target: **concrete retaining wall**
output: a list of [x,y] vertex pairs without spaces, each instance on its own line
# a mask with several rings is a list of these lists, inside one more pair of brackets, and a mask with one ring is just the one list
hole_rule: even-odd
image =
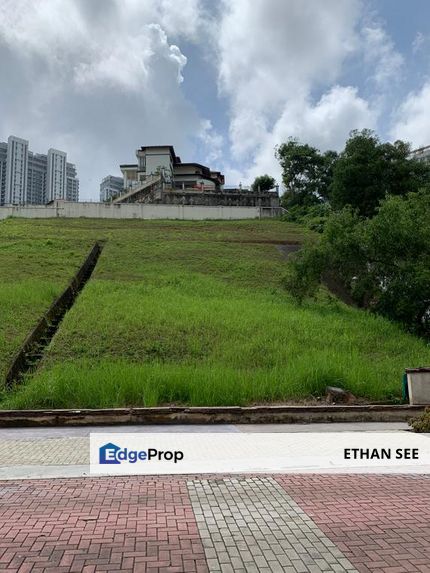
[[130,424],[237,424],[249,423],[253,424],[278,423],[353,422],[405,422],[423,412],[424,406],[396,405],[368,405],[352,406],[328,405],[326,406],[267,406],[245,407],[167,407],[66,410],[50,410],[0,411],[0,427],[75,426]]
[[37,218],[54,218],[58,217],[73,218],[86,217],[84,218],[147,219],[220,220],[251,219],[274,216],[266,210],[262,213],[259,207],[201,206],[175,205],[141,204],[120,204],[116,205],[100,203],[70,202],[60,201],[51,206],[24,206],[0,207],[0,220],[8,217]]

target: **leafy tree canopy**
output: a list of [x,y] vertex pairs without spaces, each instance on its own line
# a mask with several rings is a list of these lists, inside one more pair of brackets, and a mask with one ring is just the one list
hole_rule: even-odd
[[430,227],[428,223],[430,216],[430,194],[428,190],[424,190],[404,196],[391,196],[382,202],[373,218],[361,218],[357,211],[347,207],[331,215],[327,221],[320,241],[304,248],[289,262],[285,285],[299,301],[315,293],[321,280],[329,273],[337,279],[358,304],[400,323],[413,332],[430,338]]
[[393,144],[389,143],[382,143],[373,131],[365,129],[361,131],[352,131],[346,144],[345,148],[334,165],[329,193],[331,204],[336,209],[340,209],[348,205],[358,210],[361,215],[368,217],[373,216],[380,202],[388,195],[404,195],[410,192],[416,192],[424,185],[430,182],[430,165],[420,161],[410,158],[410,145],[402,141],[397,141]]
[[337,154],[334,150],[322,153],[316,148],[306,144],[300,144],[295,138],[291,138],[280,146],[276,149],[276,156],[281,165],[283,173],[282,177],[285,190],[283,197],[283,205],[287,208],[295,206],[311,206],[322,202],[328,198],[329,187],[332,181],[333,169],[337,159]]
[[267,191],[273,189],[275,186],[276,182],[274,178],[266,174],[264,174],[255,178],[254,182],[252,183],[251,188],[254,192],[261,191]]

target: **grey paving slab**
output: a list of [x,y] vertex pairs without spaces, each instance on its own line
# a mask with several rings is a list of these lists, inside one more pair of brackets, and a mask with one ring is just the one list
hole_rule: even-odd
[[[329,434],[334,431],[398,431],[403,435],[408,425],[388,423],[334,424],[315,424],[303,425],[289,424],[233,425],[138,425],[74,427],[33,428],[20,428],[0,429],[0,479],[31,479],[41,477],[76,477],[87,474],[85,469],[89,463],[89,437],[91,432],[136,433],[151,433],[155,432],[170,433],[214,433],[236,433],[273,432],[277,433],[314,432]],[[297,468],[302,473],[313,471],[306,468]],[[363,472],[364,468],[358,468],[350,471]],[[410,470],[404,468],[405,474]],[[332,469],[333,472],[342,470]]]
[[99,426],[71,427],[26,428],[0,428],[0,440],[33,439],[44,439],[76,437],[89,437],[90,433],[100,432],[101,433],[113,432],[126,433],[170,433],[189,432],[194,433],[211,432],[240,432],[238,426],[233,425],[221,424],[205,425],[176,424],[172,425],[121,425]]
[[341,431],[397,431],[408,430],[408,423],[395,423],[391,422],[371,423],[363,423],[328,423],[294,424],[200,424],[196,425],[184,424],[160,425],[131,425],[68,427],[31,428],[0,428],[0,440],[35,439],[47,439],[75,437],[87,437],[93,432],[155,433],[155,432],[170,433],[188,432],[192,433],[213,432],[280,432],[284,433],[319,432],[323,433]]
[[86,465],[26,465],[4,466],[0,466],[0,481],[9,480],[44,479],[57,478],[72,478],[85,477],[90,475],[90,466],[85,464]]
[[68,437],[66,438],[40,439],[4,440],[0,439],[0,466],[29,465],[80,465],[89,463],[89,437]]
[[248,432],[301,433],[316,432],[326,433],[337,432],[373,432],[410,431],[410,426],[404,422],[349,422],[345,423],[334,422],[330,423],[291,424],[243,424],[235,426],[240,432]]
[[187,485],[197,524],[202,539],[210,573],[229,571],[265,571],[269,572],[292,571],[296,573],[306,573],[324,571],[358,572],[335,545],[294,501],[276,481],[271,478],[251,478],[231,478],[190,480]]

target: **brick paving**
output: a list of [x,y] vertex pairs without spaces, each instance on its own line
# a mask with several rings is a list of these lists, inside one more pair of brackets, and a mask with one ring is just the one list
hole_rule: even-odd
[[89,464],[90,452],[90,447],[88,437],[58,437],[60,438],[40,439],[28,439],[8,440],[0,439],[0,466],[31,465],[70,465]]
[[285,490],[339,548],[361,573],[410,573],[415,572],[430,573],[430,476],[372,475],[289,475],[276,478]]
[[15,573],[61,573],[110,571],[156,573],[279,571],[290,573],[312,573],[322,571],[357,571],[361,573],[430,573],[430,476],[366,475],[308,475],[268,476],[123,477],[8,481],[0,482],[0,571]]
[[203,548],[190,502],[185,481],[176,479],[102,478],[0,482],[0,569],[11,573],[72,572],[118,571],[132,573],[192,572],[207,573],[207,568]]
[[317,573],[321,571],[334,572],[355,572],[356,570],[337,548],[272,478],[255,477],[206,480],[195,480],[189,483],[190,496],[205,550],[210,573],[271,573]]

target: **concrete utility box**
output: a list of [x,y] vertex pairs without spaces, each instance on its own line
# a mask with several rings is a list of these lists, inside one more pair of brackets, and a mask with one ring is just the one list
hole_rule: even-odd
[[430,405],[430,367],[421,367],[417,368],[412,368],[406,369],[408,387],[409,401],[411,405]]

